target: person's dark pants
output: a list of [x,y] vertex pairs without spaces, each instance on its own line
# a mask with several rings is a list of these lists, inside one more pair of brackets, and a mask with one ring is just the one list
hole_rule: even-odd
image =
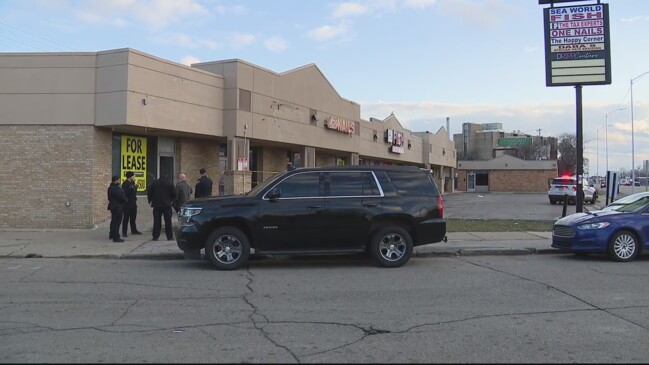
[[111,209],[111,213],[110,232],[109,237],[115,241],[121,238],[119,232],[121,223],[122,225],[123,213],[123,209],[120,205],[119,207],[115,207]]
[[167,239],[170,240],[173,238],[172,223],[171,219],[172,213],[172,207],[153,207],[153,218],[154,218],[152,235],[153,239],[157,239],[160,235],[161,231],[161,219],[164,215],[165,227],[165,231]]
[[130,221],[131,232],[138,232],[136,225],[137,209],[137,204],[133,203],[129,203],[124,209],[124,213],[122,223],[122,233],[125,237],[127,235],[128,227]]

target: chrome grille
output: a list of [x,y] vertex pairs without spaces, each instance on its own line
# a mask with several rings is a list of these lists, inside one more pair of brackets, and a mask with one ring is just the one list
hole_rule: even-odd
[[565,226],[554,225],[553,230],[553,235],[558,237],[571,238],[575,236],[575,232],[573,228]]

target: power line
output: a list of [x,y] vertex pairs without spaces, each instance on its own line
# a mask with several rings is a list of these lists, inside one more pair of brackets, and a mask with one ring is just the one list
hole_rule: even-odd
[[77,50],[62,44],[49,40],[45,38],[21,29],[0,21],[0,30],[4,27],[4,31],[20,38],[22,40],[20,41],[10,38],[6,36],[5,37],[19,43],[26,44],[25,41],[32,43],[32,45],[27,45],[43,51],[43,48],[37,48],[40,47],[44,47],[56,50],[61,50],[65,49],[73,51],[79,51]]

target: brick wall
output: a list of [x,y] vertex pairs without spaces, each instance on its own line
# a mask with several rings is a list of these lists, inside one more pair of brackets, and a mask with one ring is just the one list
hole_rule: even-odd
[[260,178],[262,182],[275,175],[276,173],[286,171],[287,167],[286,163],[287,159],[286,154],[287,153],[286,149],[275,148],[269,147],[265,147],[260,150],[260,163],[259,165],[261,169]]
[[1,125],[0,130],[0,154],[3,158],[3,165],[0,171],[0,227],[25,228],[91,228],[96,220],[105,215],[93,206],[93,199],[100,199],[102,189],[97,184],[102,181],[104,199],[102,203],[105,209],[105,191],[111,178],[104,179],[103,167],[110,176],[110,142],[107,152],[103,153],[109,161],[106,167],[102,163],[93,161],[95,154],[94,146],[104,134],[95,132],[94,126],[44,125]]
[[93,128],[94,146],[93,152],[94,160],[92,167],[92,176],[93,182],[92,197],[93,217],[94,223],[98,223],[110,219],[110,213],[107,209],[108,202],[107,197],[107,190],[111,182],[112,160],[112,133],[110,129]]
[[[200,176],[199,170],[204,167],[207,171],[207,175],[212,179],[214,183],[212,193],[214,195],[218,195],[218,179],[223,172],[218,170],[218,161],[219,145],[217,141],[204,139],[190,138],[179,138],[179,144],[178,155],[180,170],[178,174],[183,173],[186,175],[188,184],[194,189],[196,181]],[[174,177],[174,182],[177,182],[177,177]]]
[[556,177],[556,170],[508,170],[506,171],[493,171],[489,173],[489,190],[495,192],[548,192],[548,180]]

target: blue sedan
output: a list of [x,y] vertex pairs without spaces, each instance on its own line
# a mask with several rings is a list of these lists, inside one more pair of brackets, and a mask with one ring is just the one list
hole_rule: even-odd
[[637,257],[641,252],[649,249],[649,191],[630,195],[616,201],[597,211],[572,214],[560,219],[554,224],[552,236],[552,247],[577,254],[598,253],[607,253],[613,261],[628,262]]

